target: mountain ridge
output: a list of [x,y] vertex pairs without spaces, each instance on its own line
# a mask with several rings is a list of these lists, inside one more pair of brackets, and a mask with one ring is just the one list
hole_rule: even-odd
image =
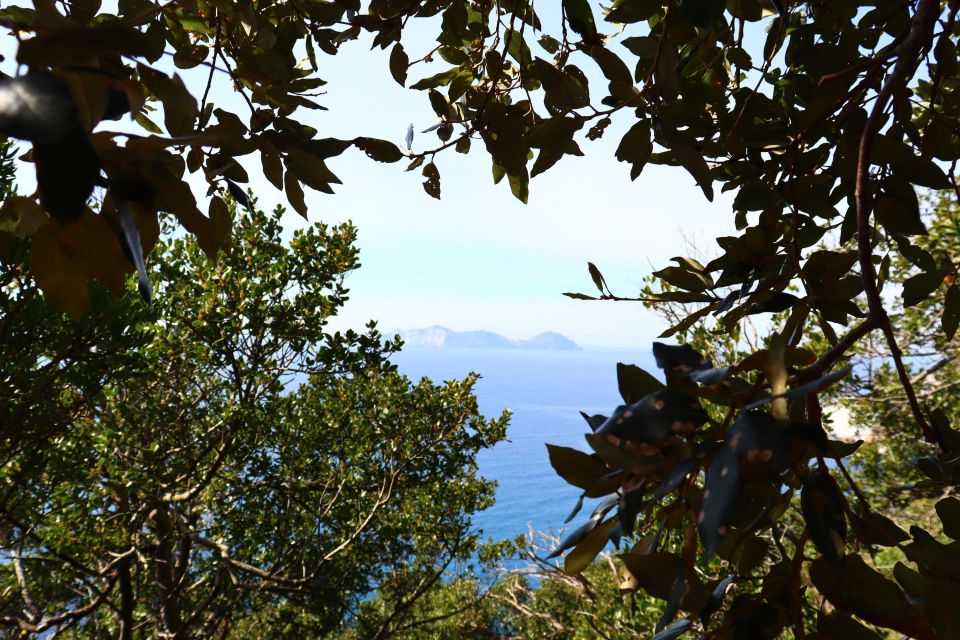
[[455,331],[439,325],[419,329],[406,329],[397,331],[406,346],[440,348],[521,349],[560,351],[583,350],[574,341],[559,333],[551,331],[543,332],[529,339],[523,340],[511,339],[496,333],[484,330],[466,331]]

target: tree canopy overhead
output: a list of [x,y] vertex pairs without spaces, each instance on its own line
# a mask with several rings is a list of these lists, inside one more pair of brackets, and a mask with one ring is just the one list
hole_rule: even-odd
[[[564,0],[550,21],[525,0],[430,0],[201,2],[121,2],[116,15],[101,12],[99,3],[38,0],[33,7],[0,9],[0,21],[18,40],[22,74],[0,84],[0,132],[30,141],[38,193],[8,198],[0,214],[4,243],[13,235],[32,237],[30,269],[47,298],[79,318],[87,304],[85,283],[90,277],[119,292],[123,274],[136,267],[149,297],[144,253],[157,241],[157,211],[170,211],[210,257],[226,245],[231,225],[223,195],[242,201],[247,171],[261,171],[304,214],[303,185],[326,192],[338,181],[325,162],[354,146],[380,162],[411,161],[430,196],[440,197],[442,153],[481,147],[491,158],[493,179],[527,202],[530,179],[608,132],[615,118],[629,124],[614,152],[636,178],[648,164],[670,165],[688,173],[707,199],[729,190],[739,235],[718,238],[719,255],[705,263],[682,255],[656,274],[665,286],[647,301],[691,305],[665,334],[685,336],[703,326],[736,335],[749,315],[771,314],[770,335],[751,352],[661,345],[655,350],[668,385],[628,366],[621,369],[622,408],[590,420],[593,455],[552,448],[552,462],[589,497],[611,495],[559,549],[573,574],[583,569],[609,539],[640,532],[623,561],[630,575],[623,589],[642,589],[667,601],[660,639],[675,637],[697,624],[713,637],[753,637],[789,629],[797,638],[872,633],[863,623],[924,639],[957,636],[957,499],[947,498],[936,508],[949,541],[921,529],[903,531],[874,509],[843,464],[852,447],[827,439],[819,395],[851,372],[844,364],[869,337],[880,336],[915,438],[930,443],[929,479],[946,492],[956,486],[958,442],[948,416],[917,396],[914,366],[903,351],[899,307],[936,303],[945,340],[953,340],[960,320],[955,258],[943,245],[916,240],[927,233],[917,189],[956,191],[955,167],[960,154],[956,1],[616,0],[605,8],[589,0]],[[416,153],[373,138],[336,139],[299,122],[333,53],[356,38],[380,47],[395,81],[422,92],[439,119],[434,148]],[[175,66],[227,73],[250,107],[243,117],[218,108],[205,86],[188,87],[160,61],[168,52]],[[904,554],[890,578],[864,560],[876,545]],[[403,38],[407,24],[418,18],[431,20],[437,43],[424,47]],[[184,179],[185,171],[203,176],[212,191],[206,215]],[[132,113],[143,134],[111,132],[110,118]],[[572,297],[618,299],[597,267],[589,268],[599,293]],[[85,203],[98,187],[104,204],[96,214]],[[732,580],[742,592],[727,606],[723,597]]]

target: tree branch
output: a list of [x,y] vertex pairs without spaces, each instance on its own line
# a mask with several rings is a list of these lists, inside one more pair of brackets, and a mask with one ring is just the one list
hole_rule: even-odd
[[855,189],[858,252],[862,280],[869,307],[870,319],[882,329],[891,352],[901,384],[908,399],[914,418],[920,427],[924,437],[929,442],[936,442],[936,436],[928,424],[918,402],[908,374],[878,287],[876,272],[873,264],[872,237],[874,228],[870,221],[873,201],[870,185],[870,159],[875,139],[882,125],[885,113],[895,91],[902,90],[913,76],[919,63],[921,54],[929,46],[940,5],[939,0],[921,0],[912,19],[909,34],[896,51],[897,61],[892,72],[880,89],[861,136],[859,147]]

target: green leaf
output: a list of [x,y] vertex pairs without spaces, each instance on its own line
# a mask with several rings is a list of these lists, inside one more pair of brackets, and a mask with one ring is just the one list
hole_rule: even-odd
[[589,0],[562,0],[562,4],[568,23],[573,30],[582,37],[584,41],[591,42],[597,38],[597,29]]
[[630,24],[646,20],[663,11],[663,2],[660,0],[614,0],[612,7],[605,17],[605,21],[620,24]]
[[527,204],[529,195],[529,177],[525,168],[519,175],[507,175],[512,195],[525,204]]
[[525,66],[533,60],[532,54],[528,46],[519,31],[513,30],[507,30],[504,34],[504,38],[507,48],[507,54],[518,63]]
[[564,559],[564,573],[571,575],[579,574],[588,567],[608,542],[611,529],[617,522],[617,518],[610,518],[589,532],[584,538]]
[[454,79],[460,75],[460,68],[454,67],[445,71],[423,79],[410,86],[411,89],[418,90],[422,90],[436,88],[440,86],[445,86],[451,83]]

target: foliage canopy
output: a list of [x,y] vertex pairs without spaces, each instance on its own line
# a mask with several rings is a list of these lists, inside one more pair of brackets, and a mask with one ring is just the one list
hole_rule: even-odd
[[[427,194],[440,197],[440,152],[467,152],[477,140],[492,159],[493,177],[526,202],[530,179],[604,134],[615,117],[630,123],[615,152],[634,178],[649,164],[677,165],[712,200],[717,189],[732,192],[738,235],[718,239],[721,254],[706,263],[682,255],[656,274],[665,286],[645,298],[648,302],[695,305],[664,334],[685,336],[708,325],[736,337],[749,316],[769,314],[769,336],[748,353],[659,344],[656,355],[668,384],[627,366],[620,369],[624,404],[609,417],[590,417],[592,454],[552,448],[550,458],[563,477],[592,495],[614,494],[560,547],[571,573],[583,569],[609,539],[631,534],[645,515],[624,565],[631,576],[624,589],[643,589],[667,601],[659,638],[673,638],[697,623],[712,637],[772,637],[785,628],[798,637],[870,634],[863,622],[918,638],[953,638],[958,628],[956,498],[946,497],[937,512],[952,543],[919,529],[905,532],[872,507],[842,463],[853,447],[827,438],[820,395],[851,372],[843,364],[876,335],[910,416],[905,424],[936,453],[925,469],[946,489],[956,486],[958,443],[947,414],[918,393],[898,308],[935,305],[946,342],[954,338],[960,319],[954,255],[939,242],[928,242],[917,189],[956,191],[955,167],[960,155],[958,28],[956,0],[794,2],[790,0],[616,0],[606,9],[588,0],[563,0],[550,25],[527,0],[374,0],[366,6],[356,0],[120,2],[117,16],[100,12],[98,1],[73,1],[62,13],[52,0],[37,0],[33,8],[0,9],[0,22],[21,39],[17,55],[27,72],[0,85],[0,132],[31,141],[39,192],[5,203],[1,243],[13,235],[33,237],[29,269],[48,298],[78,318],[88,305],[82,284],[90,277],[119,292],[125,271],[139,269],[143,294],[150,295],[143,258],[158,237],[157,211],[169,211],[211,257],[226,245],[231,224],[222,192],[245,200],[238,186],[248,175],[237,159],[257,152],[266,176],[304,214],[302,184],[324,192],[338,181],[325,162],[353,145],[378,160],[421,169]],[[310,109],[321,57],[366,34],[388,54],[393,79],[404,85],[416,64],[434,62],[442,68],[409,84],[424,92],[439,119],[436,148],[416,154],[371,138],[329,139],[297,121],[297,109]],[[249,122],[214,106],[210,95],[153,66],[168,46],[176,66],[223,70],[249,101]],[[413,18],[434,19],[438,45],[422,57],[410,56],[401,37]],[[885,576],[863,559],[875,545],[898,549],[907,561]],[[183,178],[184,170],[204,176],[214,194],[205,216]],[[112,133],[98,123],[129,111],[149,136]],[[579,299],[617,299],[595,265],[589,267],[600,294],[569,294]],[[85,201],[97,186],[105,188],[104,207],[95,215]],[[728,573],[745,589],[723,606]],[[837,609],[830,612],[807,594],[807,583]],[[892,276],[903,275],[901,297],[894,297]],[[165,132],[149,116],[161,104]],[[791,538],[783,521],[791,516],[800,529]],[[49,106],[37,112],[26,108],[37,97]],[[600,92],[589,78],[604,76]]]
[[0,624],[32,634],[52,630],[70,637],[266,637],[322,636],[355,618],[372,593],[378,594],[383,606],[362,616],[366,637],[384,637],[399,627],[418,627],[410,607],[472,561],[479,547],[471,515],[492,503],[492,484],[476,477],[476,454],[504,437],[505,419],[486,421],[478,414],[472,378],[436,387],[427,380],[412,385],[386,358],[398,348],[375,331],[330,333],[325,325],[346,299],[343,276],[358,265],[352,226],[317,226],[295,234],[288,249],[280,240],[279,210],[270,216],[259,212],[236,216],[231,250],[213,264],[194,243],[181,238],[159,244],[164,283],[150,308],[131,296],[114,298],[102,287],[91,287],[89,311],[76,322],[44,303],[26,265],[26,241],[16,240],[0,270],[3,346],[12,355],[0,364],[5,401],[0,409],[4,445],[0,479],[0,529],[6,561],[0,564]]

